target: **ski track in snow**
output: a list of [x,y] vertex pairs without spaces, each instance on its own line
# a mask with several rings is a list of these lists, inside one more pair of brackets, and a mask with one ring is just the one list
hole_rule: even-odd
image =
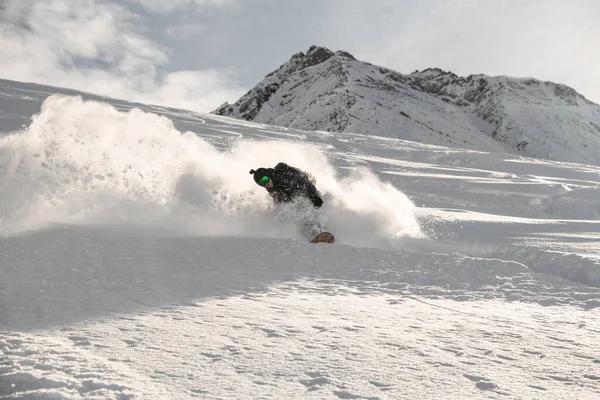
[[[499,399],[596,399],[600,394],[600,247],[597,243],[600,230],[600,167],[538,160],[359,135],[301,131],[140,104],[142,110],[167,116],[177,130],[196,133],[179,144],[159,139],[171,131],[168,124],[141,114],[131,115],[134,125],[145,132],[128,140],[110,130],[128,123],[108,110],[99,124],[105,141],[78,135],[96,123],[79,102],[49,99],[41,138],[55,138],[35,149],[48,149],[31,156],[11,139],[0,138],[0,215],[3,229],[0,244],[0,398],[45,399],[192,399],[245,398],[385,399],[408,398]],[[270,223],[263,193],[249,182],[246,165],[261,162],[266,164],[289,159],[335,170],[335,177],[325,169],[316,171],[319,189],[331,190],[330,224],[338,224],[336,245],[309,245],[295,232]],[[10,124],[25,123],[46,96],[44,92],[1,89],[15,101]],[[374,172],[357,186],[335,186],[361,167]],[[417,221],[419,229],[393,233],[395,218],[407,224]],[[257,140],[245,149],[259,154],[236,153],[235,146],[241,139]],[[60,115],[89,119],[89,125],[68,131],[75,125]],[[415,204],[410,205],[395,191],[379,184],[375,177],[392,184]],[[243,174],[239,181],[226,181],[228,175],[210,175],[216,170]],[[241,197],[262,208],[257,215],[246,212]],[[126,144],[137,153],[129,159],[113,149]],[[174,186],[183,201],[166,210]],[[168,155],[195,168],[182,174]],[[354,203],[336,204],[339,192],[351,198]],[[126,165],[142,167],[151,159],[154,168],[141,172]],[[196,147],[195,134],[215,147]],[[30,206],[32,211],[18,220],[21,205]],[[120,111],[131,109],[126,102],[113,102]],[[52,195],[35,204],[39,190]],[[107,203],[107,209],[94,209],[94,200]],[[65,136],[75,138],[73,147],[64,147]],[[325,155],[329,165],[323,165],[312,154]],[[82,151],[83,160],[69,155],[69,151]],[[112,158],[95,156],[111,148]],[[218,207],[213,213],[202,214],[203,208]],[[213,192],[213,180],[225,184]],[[380,198],[385,195],[394,199],[388,205]],[[42,211],[54,211],[55,221]],[[95,162],[86,168],[86,156]],[[22,159],[11,158],[23,150]]]

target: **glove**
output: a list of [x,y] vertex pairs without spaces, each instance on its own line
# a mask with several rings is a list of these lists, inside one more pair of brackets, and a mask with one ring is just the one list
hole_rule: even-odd
[[312,195],[310,198],[314,206],[318,208],[322,206],[323,202],[323,201],[320,197],[316,195]]

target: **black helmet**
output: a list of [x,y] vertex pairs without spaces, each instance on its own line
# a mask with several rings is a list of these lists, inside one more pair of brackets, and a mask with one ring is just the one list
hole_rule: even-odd
[[[256,170],[253,169],[248,173],[253,174],[253,178],[256,183],[260,185],[261,180],[265,180],[262,178],[266,177],[268,178],[267,183],[271,178],[269,170],[270,169],[264,168],[259,168]],[[264,183],[263,185],[260,186],[264,186]]]

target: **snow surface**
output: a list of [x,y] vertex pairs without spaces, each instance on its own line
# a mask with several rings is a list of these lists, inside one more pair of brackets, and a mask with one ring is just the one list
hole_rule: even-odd
[[[0,136],[0,397],[16,399],[254,399],[261,398],[368,399],[431,398],[466,399],[596,399],[600,394],[600,167],[422,144],[390,138],[356,134],[303,131],[147,105],[134,105],[116,100],[47,94],[67,90],[3,81],[0,87],[0,130],[24,129]],[[338,239],[335,245],[307,244],[287,213],[278,211],[248,174],[248,169],[272,165],[282,160],[312,172],[326,200],[321,217]]]

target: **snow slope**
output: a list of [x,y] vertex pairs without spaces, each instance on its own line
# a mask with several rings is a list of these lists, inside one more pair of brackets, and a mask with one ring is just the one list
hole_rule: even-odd
[[[377,399],[418,398],[490,399],[596,399],[600,393],[600,272],[599,219],[600,167],[424,144],[385,137],[299,130],[148,105],[138,105],[86,95],[74,97],[50,92],[74,94],[62,89],[2,81],[1,127],[25,124],[26,129],[0,135],[0,397],[36,399],[181,399],[254,398]],[[277,210],[248,174],[248,169],[283,161],[313,172],[326,201],[321,217],[338,238],[335,245],[306,244],[287,210]]]
[[302,129],[359,133],[370,135],[386,136],[431,144],[485,151],[514,153],[526,156],[561,161],[600,164],[600,106],[587,100],[571,88],[564,85],[529,78],[493,77],[482,75],[471,75],[466,78],[435,68],[404,75],[392,70],[360,61],[344,51],[333,52],[323,47],[312,46],[306,53],[298,53],[233,104],[224,103],[214,113],[252,121]]

